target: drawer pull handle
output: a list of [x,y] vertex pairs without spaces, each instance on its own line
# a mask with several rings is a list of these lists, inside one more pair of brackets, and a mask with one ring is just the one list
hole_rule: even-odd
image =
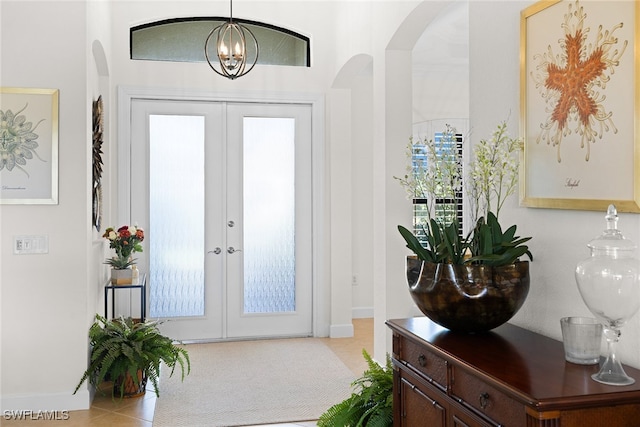
[[420,356],[419,354],[418,361],[419,365],[424,368],[425,367],[427,363],[425,355],[421,354]]
[[479,402],[481,409],[485,410],[488,405],[489,401],[489,394],[485,392],[484,392],[480,394],[479,398]]
[[[407,385],[413,391],[419,395],[432,405],[434,407],[440,410],[444,409],[437,401],[433,399],[423,392],[416,386],[408,381],[404,378],[401,378],[401,382]],[[406,417],[406,413],[404,416]]]

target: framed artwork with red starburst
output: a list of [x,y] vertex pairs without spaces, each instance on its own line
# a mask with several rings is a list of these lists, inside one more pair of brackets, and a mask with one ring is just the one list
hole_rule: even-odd
[[55,89],[0,87],[0,204],[58,204],[58,123],[59,91]]
[[640,136],[638,132],[640,98],[638,86],[638,27],[640,10],[637,1],[599,1],[553,0],[538,2],[523,10],[521,16],[521,129],[524,145],[520,184],[521,205],[533,207],[606,211],[608,205],[614,203],[619,212],[640,212]]

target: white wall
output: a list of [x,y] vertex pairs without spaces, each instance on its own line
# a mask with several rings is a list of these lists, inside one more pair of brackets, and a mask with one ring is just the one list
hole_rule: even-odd
[[[439,14],[437,20],[428,26],[420,36],[412,52],[413,88],[413,126],[441,118],[445,125],[453,118],[468,119],[469,109],[469,67],[468,1],[457,1],[450,4]],[[444,126],[439,124],[435,129],[440,131]],[[458,126],[457,131],[463,131]]]
[[[604,212],[540,209],[519,207],[515,199],[504,211],[505,222],[517,223],[520,235],[533,236],[530,247],[535,259],[531,265],[531,287],[529,295],[521,311],[513,318],[513,323],[558,339],[562,338],[558,319],[564,316],[577,315],[590,315],[578,292],[574,276],[574,269],[579,261],[590,256],[586,244],[605,228]],[[509,128],[515,132],[518,128],[519,102],[519,37],[520,11],[534,2],[508,2],[470,1],[470,107],[471,129],[476,139],[490,135],[497,122],[509,118]],[[640,366],[640,316],[636,315],[623,329],[619,352],[621,360],[636,367]],[[626,237],[640,245],[640,214],[620,214],[619,227]]]
[[372,185],[373,169],[373,152],[372,148],[373,134],[372,118],[373,114],[373,89],[372,64],[369,63],[366,68],[360,71],[352,86],[352,97],[351,120],[353,125],[352,134],[351,154],[352,160],[351,175],[354,191],[352,191],[352,213],[351,222],[353,243],[352,248],[352,281],[353,297],[352,304],[354,317],[373,317],[374,298],[373,293],[373,270],[372,266],[373,252],[373,238],[372,203],[374,190]]
[[[87,331],[96,308],[95,299],[100,282],[94,266],[100,262],[92,258],[91,206],[90,199],[91,96],[88,92],[87,6],[82,2],[37,2],[3,1],[0,27],[2,60],[0,71],[0,85],[10,87],[35,87],[59,89],[59,205],[2,205],[0,212],[0,246],[1,324],[1,381],[2,409],[72,409],[86,407],[89,402],[89,394],[86,389],[75,396],[70,395],[87,364]],[[47,235],[49,240],[49,253],[38,255],[14,255],[12,249],[13,235]]]
[[353,260],[352,248],[353,242],[353,236],[351,219],[353,214],[352,197],[354,193],[350,171],[352,163],[352,145],[351,116],[351,98],[349,90],[343,89],[334,89],[329,92],[328,99],[328,106],[330,113],[327,123],[331,131],[330,137],[331,143],[328,155],[330,170],[331,211],[330,220],[331,249],[330,254],[331,278],[330,280],[332,295],[343,295],[343,298],[333,301],[331,305],[331,314],[332,322],[330,336],[335,337],[344,337],[353,336],[353,328],[351,320],[352,295],[350,291]]

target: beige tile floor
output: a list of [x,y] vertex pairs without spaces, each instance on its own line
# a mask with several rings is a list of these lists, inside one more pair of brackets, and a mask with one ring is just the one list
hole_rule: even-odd
[[[0,426],[7,427],[107,427],[151,427],[155,410],[156,398],[154,393],[148,390],[144,397],[113,402],[110,395],[97,394],[92,405],[89,410],[71,411],[67,420],[50,421],[36,420],[25,420],[21,421],[0,419]],[[368,368],[362,356],[362,348],[366,349],[369,353],[373,355],[373,319],[354,319],[354,337],[334,339],[328,338],[319,338],[353,371],[355,375],[359,376]],[[277,427],[309,427],[316,426],[316,422],[304,422],[300,423],[278,424]],[[259,427],[275,427],[276,425],[263,425]]]

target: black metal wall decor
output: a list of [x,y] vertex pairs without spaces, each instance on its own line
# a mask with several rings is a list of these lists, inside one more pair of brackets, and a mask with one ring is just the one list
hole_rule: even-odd
[[103,162],[102,158],[103,128],[103,102],[100,95],[97,100],[93,102],[93,121],[92,160],[93,166],[92,170],[93,180],[92,186],[93,208],[93,225],[99,233],[101,228],[102,214],[102,187],[101,183]]

